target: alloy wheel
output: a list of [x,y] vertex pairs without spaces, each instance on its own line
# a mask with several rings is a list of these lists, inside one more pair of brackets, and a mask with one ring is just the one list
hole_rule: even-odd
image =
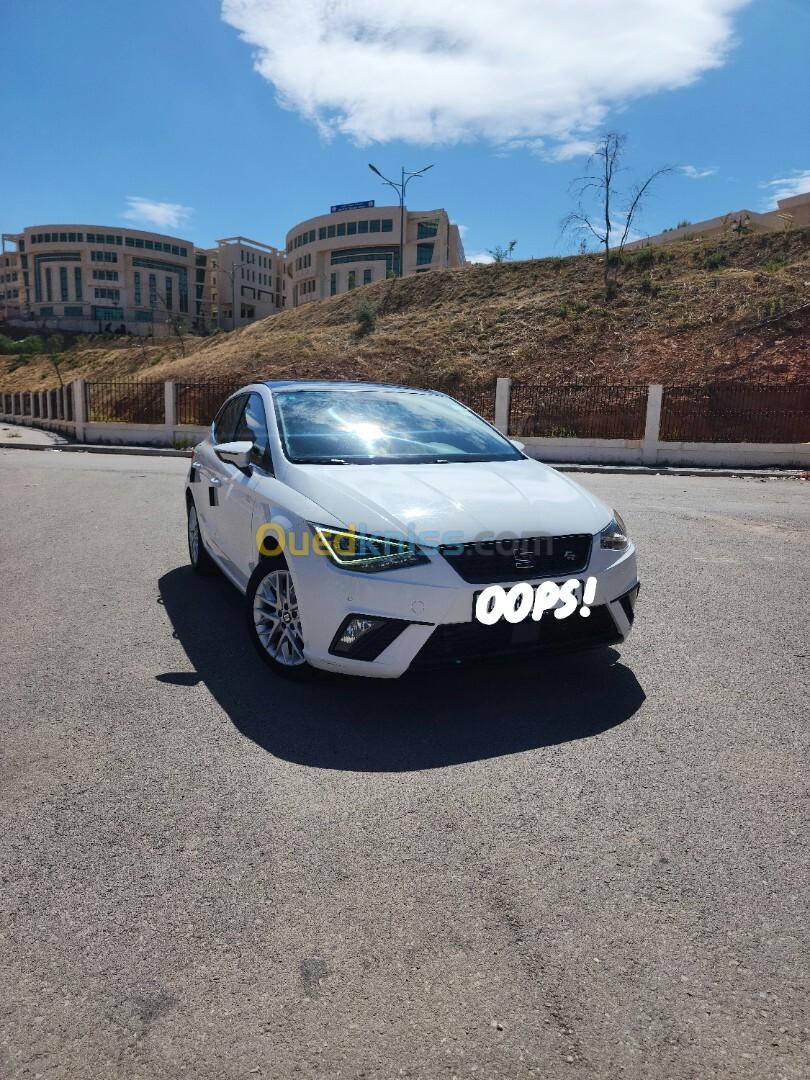
[[277,569],[269,572],[258,585],[253,602],[253,618],[257,634],[263,647],[272,659],[288,667],[294,667],[305,663],[303,635],[295,590],[291,575],[287,569]]
[[201,540],[196,509],[193,504],[189,509],[188,518],[188,537],[189,551],[192,564],[196,566],[199,560]]

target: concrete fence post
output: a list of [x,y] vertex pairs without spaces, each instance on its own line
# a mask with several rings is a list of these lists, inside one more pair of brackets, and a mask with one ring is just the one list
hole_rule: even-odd
[[85,425],[87,421],[86,396],[86,385],[85,380],[80,379],[75,381],[71,385],[73,396],[73,411],[75,426],[75,437],[78,442],[85,442]]
[[43,392],[44,396],[44,411],[43,415],[45,419],[50,420],[51,418],[51,398],[50,391],[47,390]]
[[648,391],[644,436],[642,443],[642,464],[656,465],[658,448],[663,392],[663,384],[649,384]]
[[173,430],[176,426],[176,400],[175,383],[167,380],[164,384],[164,423],[167,429],[170,444],[173,438]]
[[496,382],[495,399],[495,416],[494,425],[503,435],[508,435],[511,398],[511,392],[512,382],[511,378],[498,377]]

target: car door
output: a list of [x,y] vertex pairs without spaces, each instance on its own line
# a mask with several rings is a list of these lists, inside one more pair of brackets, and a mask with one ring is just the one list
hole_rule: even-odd
[[272,475],[268,428],[264,404],[260,393],[250,391],[238,416],[233,441],[252,443],[250,466],[245,470],[221,463],[229,475],[224,476],[219,491],[220,513],[220,532],[223,554],[245,584],[256,561],[255,539],[253,533],[254,504],[258,487],[263,479]]
[[216,455],[215,448],[219,444],[233,441],[239,417],[244,408],[246,395],[240,394],[228,400],[220,409],[212,425],[212,436],[197,447],[192,466],[194,473],[196,506],[206,540],[218,557],[223,558],[222,521],[220,492],[225,474],[223,464]]

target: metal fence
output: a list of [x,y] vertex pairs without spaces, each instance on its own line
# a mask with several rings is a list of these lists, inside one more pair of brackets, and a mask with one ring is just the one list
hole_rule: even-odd
[[451,396],[477,413],[491,423],[494,419],[495,411],[495,381],[485,384],[447,382],[420,383],[421,388],[436,390]]
[[205,426],[211,423],[217,411],[225,399],[241,387],[245,383],[225,380],[210,380],[209,381],[175,383],[177,422],[183,425]]
[[164,382],[127,379],[90,382],[86,383],[87,399],[87,418],[89,422],[121,422],[139,424],[163,424],[165,419]]
[[810,441],[810,385],[716,384],[703,386],[686,385],[664,387],[659,437],[661,441],[773,443],[797,443]]
[[590,384],[538,385],[515,382],[512,387],[509,430],[511,434],[529,437],[555,437],[641,439],[644,434],[648,388],[647,384]]

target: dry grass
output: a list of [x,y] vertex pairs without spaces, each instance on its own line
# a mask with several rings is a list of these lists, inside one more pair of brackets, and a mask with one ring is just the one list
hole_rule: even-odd
[[[458,382],[488,383],[499,374],[528,381],[663,381],[668,383],[734,379],[807,381],[810,374],[810,306],[810,264],[810,229],[721,241],[691,241],[657,250],[653,264],[645,267],[633,254],[617,270],[618,296],[607,304],[602,293],[600,260],[595,255],[464,268],[381,282],[355,292],[287,311],[233,333],[189,341],[185,358],[175,341],[144,347],[135,339],[114,348],[89,348],[64,354],[63,378],[137,377],[161,379],[325,377],[442,385]],[[2,390],[41,389],[57,384],[48,358],[34,358],[12,372],[13,359],[0,359]],[[354,309],[358,295],[368,298],[379,310],[375,331],[360,335]]]

